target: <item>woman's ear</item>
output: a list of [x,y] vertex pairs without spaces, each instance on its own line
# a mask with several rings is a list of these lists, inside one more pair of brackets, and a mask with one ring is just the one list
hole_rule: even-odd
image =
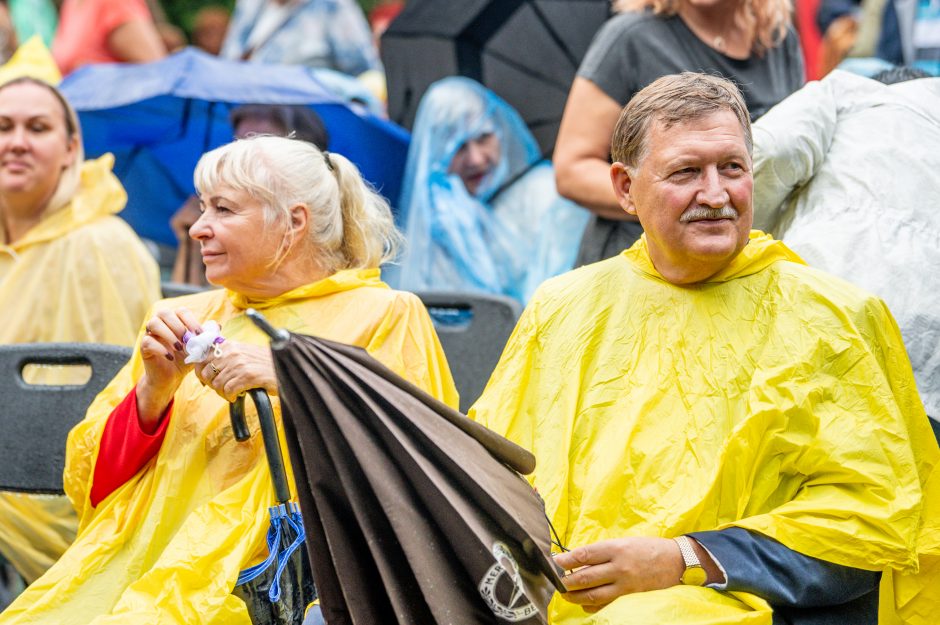
[[67,155],[64,163],[63,170],[64,170],[73,165],[77,157],[80,139],[77,134],[73,134],[67,141]]
[[280,260],[290,254],[298,241],[302,241],[306,234],[309,222],[309,217],[307,207],[299,204],[291,207],[288,211],[289,221],[288,226],[283,233],[283,237],[276,257]]
[[297,204],[289,209],[290,221],[289,229],[294,237],[296,237],[305,233],[307,229],[309,219],[309,215],[307,207],[301,204]]

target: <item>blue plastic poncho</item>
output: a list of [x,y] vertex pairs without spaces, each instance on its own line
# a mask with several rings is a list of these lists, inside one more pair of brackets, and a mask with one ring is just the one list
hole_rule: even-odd
[[[399,287],[412,290],[477,291],[507,295],[525,302],[543,280],[572,268],[588,212],[557,195],[551,163],[542,160],[535,140],[516,111],[499,97],[471,79],[452,77],[433,84],[424,96],[417,114],[405,172],[405,184],[399,208],[408,244],[400,266]],[[453,158],[463,144],[490,132],[496,135],[500,143],[499,162],[481,183],[475,195],[470,194],[457,174],[447,173]]]

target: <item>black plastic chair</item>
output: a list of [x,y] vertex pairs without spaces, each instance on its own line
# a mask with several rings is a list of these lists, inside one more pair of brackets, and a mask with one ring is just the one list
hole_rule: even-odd
[[176,297],[198,293],[208,290],[215,287],[200,286],[189,284],[165,281],[161,285],[162,297],[167,298]]
[[[83,418],[88,407],[96,396],[128,360],[132,352],[132,348],[98,344],[64,343],[35,343],[0,346],[0,395],[4,400],[4,409],[0,411],[0,490],[33,493],[62,494],[64,461],[67,436],[72,427]],[[91,376],[86,383],[78,385],[33,385],[24,381],[23,370],[29,364],[42,365],[84,365],[91,368]]]
[[465,413],[481,394],[493,371],[521,312],[521,306],[516,300],[502,296],[469,293],[421,292],[418,295],[429,310],[460,394],[460,410]]

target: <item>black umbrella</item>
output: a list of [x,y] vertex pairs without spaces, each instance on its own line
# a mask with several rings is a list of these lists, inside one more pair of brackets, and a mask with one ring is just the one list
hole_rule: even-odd
[[276,337],[272,344],[285,427],[301,507],[308,531],[307,543],[324,617],[329,625],[408,624],[546,623],[547,606],[554,590],[563,588],[550,554],[550,530],[540,498],[519,473],[534,470],[534,459],[529,453],[451,409],[391,372],[361,349],[316,338],[267,329]]
[[[262,437],[276,499],[276,504],[269,508],[270,524],[266,539],[269,555],[264,561],[240,572],[233,593],[245,602],[253,625],[301,625],[306,608],[316,597],[311,570],[305,552],[305,528],[298,505],[290,500],[288,481],[281,452],[281,446],[270,400],[263,388],[247,391],[256,407]],[[234,437],[242,443],[251,437],[245,418],[245,394],[230,405],[230,415]]]
[[430,84],[446,76],[461,75],[477,80],[501,96],[522,115],[546,156],[552,151],[569,89],[579,65],[595,33],[609,15],[609,0],[409,0],[405,8],[382,37],[381,52],[387,76],[389,113],[392,120],[411,129],[419,101]]

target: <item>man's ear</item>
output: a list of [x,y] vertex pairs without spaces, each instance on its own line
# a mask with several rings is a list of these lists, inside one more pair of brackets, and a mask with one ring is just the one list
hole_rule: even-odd
[[636,216],[637,214],[631,193],[632,178],[630,173],[624,163],[616,162],[611,165],[610,172],[611,183],[619,204],[624,211],[631,215]]

